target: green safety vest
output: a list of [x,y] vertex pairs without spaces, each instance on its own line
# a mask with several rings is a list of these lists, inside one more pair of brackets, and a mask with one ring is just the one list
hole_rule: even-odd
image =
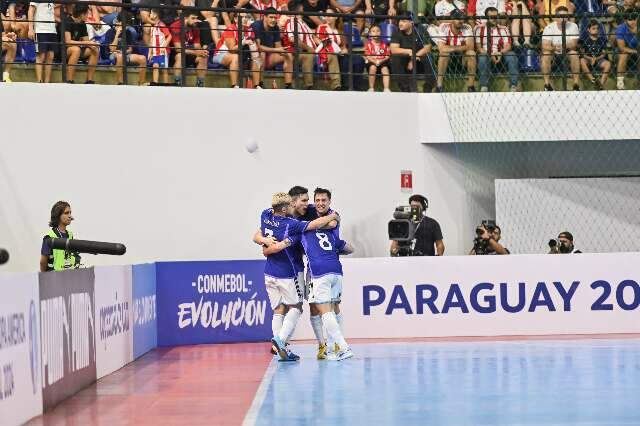
[[[52,266],[53,270],[57,271],[74,268],[76,265],[76,258],[72,253],[68,253],[64,250],[56,249],[52,249],[52,260],[50,256],[49,266]],[[60,238],[52,228],[47,235],[48,237],[55,238]],[[67,229],[68,237],[69,239],[73,239],[73,234],[71,230]]]

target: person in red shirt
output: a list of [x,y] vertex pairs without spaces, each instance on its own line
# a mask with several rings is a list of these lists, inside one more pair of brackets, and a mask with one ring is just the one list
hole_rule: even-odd
[[[344,46],[344,42],[338,29],[343,29],[342,19],[338,21],[336,17],[332,16],[325,16],[325,22],[317,27],[316,32],[321,43],[316,50],[318,54],[320,65],[326,65],[329,73],[330,84],[331,90],[341,90],[341,76],[338,55],[346,53],[347,49]],[[328,13],[336,13],[333,9],[329,8],[325,11]]]
[[[200,29],[197,27],[200,21],[196,12],[188,12],[184,17],[184,34],[186,61],[185,67],[195,67],[197,76],[196,87],[204,87],[204,80],[207,70],[208,50],[202,48],[200,41]],[[179,17],[170,25],[171,39],[173,45],[172,54],[175,58],[174,63],[174,69],[176,86],[182,84],[181,70],[182,66],[182,57],[181,52],[182,48],[181,39],[181,35],[182,17]]]
[[388,63],[390,56],[390,51],[388,46],[385,42],[381,40],[381,29],[376,23],[369,28],[369,39],[366,44],[365,49],[365,60],[368,66],[369,82],[369,92],[375,92],[375,82],[377,74],[381,73],[383,82],[384,92],[390,92],[389,86],[390,82],[390,75]]
[[[212,61],[230,70],[230,82],[232,88],[238,88],[239,60],[239,54],[241,54],[245,45],[251,53],[252,60],[256,61],[260,61],[260,57],[255,39],[254,33],[249,26],[244,24],[245,20],[248,25],[248,18],[243,14],[239,14],[237,21],[243,23],[243,31],[241,47],[238,42],[239,34],[238,28],[234,14],[230,12],[229,16],[232,21],[226,28],[216,46],[215,54]],[[254,81],[254,84],[259,84],[259,82]]]

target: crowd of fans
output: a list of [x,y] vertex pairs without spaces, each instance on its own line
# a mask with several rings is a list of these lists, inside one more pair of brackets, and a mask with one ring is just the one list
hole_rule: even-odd
[[[416,76],[424,82],[423,91],[444,91],[445,79],[457,74],[464,77],[468,92],[476,91],[476,76],[481,91],[489,91],[491,76],[507,74],[510,89],[517,92],[522,73],[542,71],[545,91],[553,90],[552,73],[561,72],[572,80],[574,90],[580,90],[582,77],[588,79],[597,90],[605,87],[611,73],[615,73],[617,89],[624,89],[626,72],[638,69],[638,19],[640,0],[606,0],[594,7],[599,0],[584,0],[592,10],[576,19],[577,6],[570,0],[470,0],[468,4],[460,0],[439,0],[436,4],[419,1],[418,8],[421,13],[413,19],[394,19],[396,15],[413,6],[410,0],[401,3],[394,0],[196,0],[150,0],[128,9],[77,2],[72,4],[30,3],[25,0],[0,0],[2,20],[3,81],[10,81],[11,66],[24,40],[33,40],[35,48],[35,73],[38,82],[51,82],[51,64],[65,59],[67,66],[66,81],[73,83],[76,65],[81,61],[87,65],[87,83],[92,83],[97,65],[115,65],[117,82],[123,83],[123,67],[137,67],[139,84],[147,84],[147,70],[151,70],[153,84],[182,84],[184,66],[195,69],[197,87],[204,87],[207,69],[228,69],[230,87],[239,87],[241,64],[253,88],[264,88],[265,71],[277,70],[283,72],[285,89],[294,86],[294,65],[297,60],[305,89],[315,87],[314,79],[325,78],[331,90],[353,89],[374,91],[379,78],[384,91],[389,91],[392,78],[400,91],[416,91]],[[285,15],[280,11],[355,14],[355,18],[348,24],[342,17]],[[185,10],[181,12],[179,7],[244,9],[241,13]],[[364,15],[388,15],[378,20]],[[163,5],[178,6],[167,10]]]

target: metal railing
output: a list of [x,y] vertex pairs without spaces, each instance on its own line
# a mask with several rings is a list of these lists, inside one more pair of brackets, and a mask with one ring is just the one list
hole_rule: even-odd
[[[615,35],[618,27],[637,23],[637,10],[620,13],[577,13],[570,15],[540,15],[535,13],[502,15],[488,28],[486,16],[442,17],[424,17],[330,13],[277,10],[276,32],[280,34],[283,50],[274,56],[282,65],[269,70],[265,60],[275,54],[261,51],[252,23],[265,20],[266,11],[230,8],[205,8],[201,7],[58,0],[51,2],[35,0],[34,3],[56,3],[56,23],[59,40],[53,62],[45,64],[39,57],[36,66],[57,66],[60,70],[62,81],[66,81],[88,54],[88,71],[99,67],[117,70],[119,83],[129,84],[129,66],[138,67],[139,81],[145,79],[148,68],[158,75],[168,69],[150,65],[149,49],[160,48],[167,61],[171,58],[174,84],[186,85],[188,75],[196,72],[198,84],[204,85],[206,74],[228,72],[231,86],[245,87],[245,76],[250,73],[249,84],[265,86],[259,78],[262,74],[284,79],[286,87],[302,88],[327,87],[327,83],[317,84],[317,80],[327,80],[330,89],[366,90],[365,79],[376,82],[372,71],[380,72],[386,88],[386,75],[402,91],[415,91],[419,82],[425,83],[425,91],[464,91],[464,79],[468,90],[476,90],[476,79],[480,79],[480,90],[489,90],[489,80],[499,80],[513,90],[543,89],[538,82],[542,76],[545,89],[560,80],[562,90],[570,89],[569,79],[579,86],[584,76],[595,89],[606,88],[611,75],[623,78],[629,71],[629,58],[637,68],[637,25],[635,29],[635,47],[631,38],[621,46]],[[101,43],[68,43],[64,34],[68,32],[67,26],[79,24],[76,18],[62,19],[78,4],[118,8],[118,18],[107,23],[93,23],[94,27],[109,26]],[[0,45],[7,56],[0,59],[0,74],[15,64],[12,51],[24,50],[31,42],[13,35],[13,27],[37,22],[23,19],[9,21],[4,19],[5,30]],[[158,30],[158,24],[147,21],[149,9],[159,10],[161,15],[176,16],[176,21],[163,23],[169,28],[173,41],[166,51],[149,39],[149,33]],[[392,51],[378,54],[366,53],[366,30],[374,23],[380,23],[381,39]],[[597,64],[585,49],[589,26],[597,26],[597,35],[588,46],[602,49]],[[560,22],[550,50],[546,42],[541,22]],[[391,34],[399,32],[411,40],[410,55],[391,42]],[[533,28],[532,33],[515,39],[510,33],[515,24],[524,27],[525,22]],[[328,25],[323,33],[310,28],[304,18],[318,17]],[[209,13],[211,19],[191,20],[191,13],[203,19],[202,12]],[[382,63],[373,70],[372,61],[382,58]],[[26,58],[22,52],[21,62],[31,62],[33,58]],[[92,59],[97,49],[100,56],[96,62]],[[190,44],[202,36],[203,43]],[[80,49],[80,61],[75,46]]]

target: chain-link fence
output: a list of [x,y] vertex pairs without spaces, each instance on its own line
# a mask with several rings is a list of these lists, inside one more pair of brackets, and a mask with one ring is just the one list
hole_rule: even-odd
[[[638,67],[637,9],[626,3],[607,6],[591,0],[588,5],[546,1],[535,4],[518,1],[495,2],[496,7],[486,7],[490,2],[441,0],[437,4],[402,2],[396,7],[370,9],[318,7],[309,12],[309,2],[269,0],[197,2],[189,0],[143,4],[99,2],[0,0],[4,30],[0,46],[3,53],[0,65],[4,80],[10,80],[12,68],[23,80],[50,81],[52,68],[58,81],[74,81],[77,67],[89,82],[112,82],[114,78],[96,77],[96,70],[115,72],[115,82],[125,84],[130,82],[206,86],[348,90],[379,90],[441,92],[477,91],[588,90],[636,88]],[[416,8],[418,15],[397,15]]]

